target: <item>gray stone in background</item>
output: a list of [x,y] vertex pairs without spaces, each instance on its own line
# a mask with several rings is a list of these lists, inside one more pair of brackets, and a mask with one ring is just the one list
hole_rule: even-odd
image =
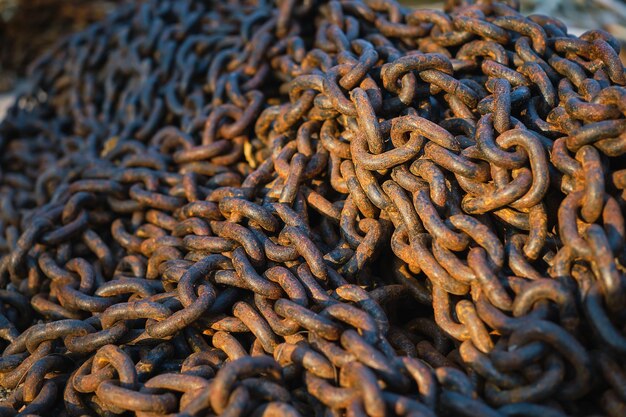
[[15,97],[14,94],[10,93],[3,93],[5,94],[0,94],[0,121],[3,120],[6,113],[8,109],[13,103]]

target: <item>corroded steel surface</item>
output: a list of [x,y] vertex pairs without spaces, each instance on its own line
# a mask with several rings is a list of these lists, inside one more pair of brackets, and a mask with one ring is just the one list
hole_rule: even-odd
[[0,127],[0,284],[0,385],[11,391],[0,415],[275,416],[623,416],[626,408],[626,281],[623,268],[626,173],[626,77],[615,39],[597,30],[573,38],[559,21],[543,16],[522,17],[514,4],[485,1],[449,3],[445,11],[407,10],[390,0],[295,1],[235,0],[225,1],[153,0],[120,9],[105,21],[66,39],[32,66],[29,88]]

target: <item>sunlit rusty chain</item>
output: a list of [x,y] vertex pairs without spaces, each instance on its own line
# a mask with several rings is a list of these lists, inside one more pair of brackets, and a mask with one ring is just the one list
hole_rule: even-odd
[[310,416],[503,417],[626,416],[626,222],[626,73],[619,59],[619,44],[610,34],[593,30],[575,38],[559,20],[540,15],[522,16],[515,1],[447,1],[443,11],[408,9],[391,0],[232,0],[226,1],[146,0],[118,8],[106,20],[63,40],[31,66],[27,87],[0,126],[0,383],[5,390],[0,416]]

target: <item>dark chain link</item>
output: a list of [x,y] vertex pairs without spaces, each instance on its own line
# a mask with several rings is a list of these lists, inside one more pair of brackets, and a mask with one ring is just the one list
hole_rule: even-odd
[[0,385],[11,392],[0,408],[0,416],[213,416],[526,416],[626,416],[626,278],[625,274],[626,140],[626,75],[615,39],[599,30],[572,37],[560,21],[541,15],[522,17],[515,2],[449,1],[444,11],[409,10],[390,0],[233,0],[225,1],[149,0],[121,8],[105,21],[64,40],[32,66],[29,87],[0,126]]

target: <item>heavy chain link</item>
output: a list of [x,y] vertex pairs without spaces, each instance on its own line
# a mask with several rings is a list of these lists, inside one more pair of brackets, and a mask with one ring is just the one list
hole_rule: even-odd
[[122,7],[104,21],[66,39],[33,64],[28,86],[0,128],[0,385],[10,392],[0,409],[0,416],[293,416],[486,416],[626,416],[626,281],[625,275],[626,139],[626,76],[615,38],[598,30],[574,38],[560,21],[542,15],[522,16],[514,2],[449,1],[444,11],[407,9],[391,0],[150,0]]

